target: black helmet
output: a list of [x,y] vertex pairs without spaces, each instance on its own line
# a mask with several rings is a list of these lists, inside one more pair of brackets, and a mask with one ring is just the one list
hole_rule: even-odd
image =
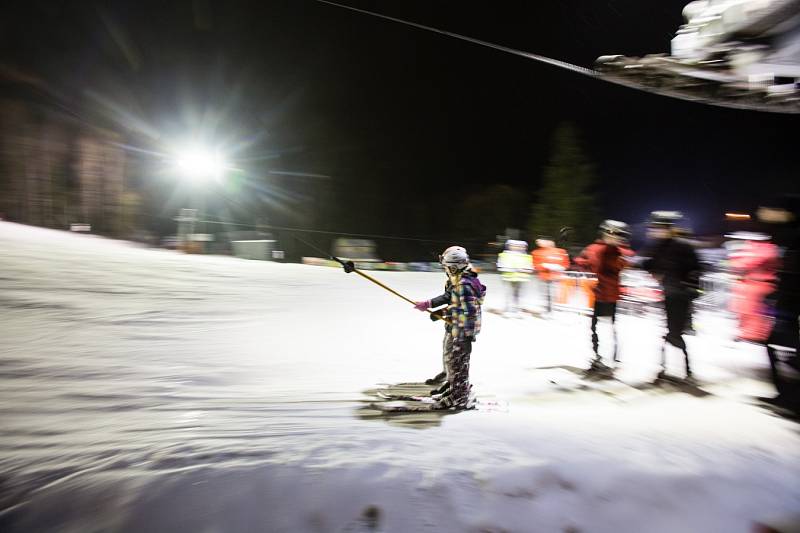
[[[785,224],[791,226],[797,226],[800,222],[800,195],[786,194],[761,203],[757,213],[758,218],[760,222],[770,224]],[[768,211],[781,211],[787,214],[774,220]]]
[[757,216],[761,229],[772,236],[773,242],[780,246],[795,246],[800,235],[800,196],[792,194],[786,194],[761,203],[757,211]]

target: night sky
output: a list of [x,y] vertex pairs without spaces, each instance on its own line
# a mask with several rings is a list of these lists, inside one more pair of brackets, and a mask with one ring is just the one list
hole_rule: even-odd
[[[136,146],[151,150],[190,131],[231,148],[238,164],[257,177],[285,171],[327,175],[331,178],[298,177],[289,189],[325,188],[323,215],[297,221],[291,208],[271,221],[347,231],[429,236],[458,213],[458,204],[467,196],[499,182],[516,187],[528,200],[537,189],[556,126],[566,120],[578,127],[588,156],[596,166],[600,215],[638,223],[654,208],[685,210],[698,232],[718,231],[724,211],[752,209],[759,198],[783,191],[797,191],[796,117],[709,107],[638,92],[486,48],[308,0],[280,2],[193,1],[165,2],[26,2],[7,8],[2,19],[2,62],[44,78],[81,118],[135,131]],[[472,3],[460,1],[352,2],[348,4],[589,67],[599,55],[618,53],[631,56],[667,52],[686,0],[565,2]]]

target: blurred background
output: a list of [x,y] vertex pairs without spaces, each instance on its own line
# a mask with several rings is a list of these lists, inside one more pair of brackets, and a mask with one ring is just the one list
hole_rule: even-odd
[[[168,3],[103,3],[19,2],[3,17],[0,71],[0,189],[0,213],[7,220],[131,239],[158,246],[176,246],[180,209],[196,209],[192,251],[232,253],[231,240],[266,238],[291,261],[312,253],[293,238],[299,230],[318,230],[314,244],[330,252],[333,238],[374,234],[380,258],[395,261],[431,261],[447,241],[460,241],[481,255],[494,252],[489,244],[508,234],[529,240],[570,225],[575,246],[591,241],[598,221],[610,217],[640,226],[653,209],[678,209],[686,215],[691,232],[717,240],[733,227],[725,212],[750,213],[765,196],[798,189],[793,115],[719,109],[630,90],[470,44],[314,2],[237,3],[189,0]],[[682,0],[659,4],[655,11],[630,0],[602,5],[506,6],[502,13],[488,13],[478,5],[417,2],[352,4],[476,37],[588,66],[602,53],[637,55],[665,51],[681,21]],[[644,237],[641,225],[634,241]]]

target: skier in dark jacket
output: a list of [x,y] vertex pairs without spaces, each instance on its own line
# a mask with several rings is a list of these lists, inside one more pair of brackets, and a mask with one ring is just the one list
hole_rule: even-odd
[[447,249],[440,257],[440,261],[444,268],[448,278],[443,294],[432,299],[415,303],[415,308],[422,311],[433,309],[446,305],[441,314],[446,320],[443,347],[443,360],[446,376],[446,383],[436,392],[434,408],[449,409],[462,409],[468,407],[470,390],[469,379],[469,362],[473,344],[481,329],[481,307],[485,295],[486,287],[482,285],[471,265],[465,248],[454,246]]
[[800,412],[800,387],[796,378],[793,380],[788,377],[800,371],[798,352],[800,348],[800,336],[798,320],[800,313],[800,196],[785,196],[764,204],[757,210],[757,217],[764,227],[772,236],[773,242],[783,250],[782,265],[778,271],[778,285],[772,296],[775,318],[773,329],[766,342],[773,381],[778,393],[777,397],[765,399],[770,403]]
[[594,306],[591,324],[591,337],[594,354],[588,373],[610,374],[613,369],[604,363],[599,353],[599,339],[597,333],[597,325],[599,317],[609,317],[611,321],[614,345],[613,358],[614,363],[618,361],[618,346],[615,323],[617,303],[620,297],[620,274],[626,263],[625,256],[633,255],[627,247],[629,233],[627,223],[612,220],[605,220],[600,227],[600,235],[597,241],[586,247],[574,261],[578,266],[597,275],[597,283],[594,288]]
[[675,237],[676,223],[682,219],[680,212],[668,211],[656,211],[651,214],[651,219],[648,229],[648,237],[654,241],[648,252],[642,254],[648,258],[642,266],[662,285],[667,323],[667,333],[664,338],[665,342],[662,346],[660,379],[668,377],[666,370],[666,345],[670,344],[680,349],[684,353],[686,377],[687,381],[693,379],[687,347],[682,335],[691,319],[691,302],[699,293],[699,278],[701,267],[697,253],[689,242]]

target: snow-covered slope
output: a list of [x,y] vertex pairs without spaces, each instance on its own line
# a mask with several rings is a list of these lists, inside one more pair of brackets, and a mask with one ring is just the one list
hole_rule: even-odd
[[[697,322],[702,334],[688,340],[708,397],[642,391],[620,384],[614,394],[557,391],[574,386],[576,377],[568,370],[546,366],[584,366],[589,356],[588,319],[565,313],[550,319],[508,319],[486,312],[483,332],[474,349],[471,372],[477,396],[498,401],[501,408],[414,419],[382,419],[364,408],[370,399],[362,392],[383,383],[421,380],[439,371],[441,328],[404,302],[359,278],[336,269],[179,254],[93,237],[0,222],[0,528],[4,531],[598,531],[749,531],[752,521],[800,509],[800,439],[797,426],[747,405],[742,395],[769,391],[768,385],[754,378],[762,372],[767,358],[757,347],[731,344],[720,332],[725,321],[711,316]],[[621,317],[622,379],[637,384],[655,375],[661,326],[654,320]],[[444,281],[440,273],[373,273],[398,290],[418,300],[439,294]],[[503,290],[498,277],[486,276],[489,309],[503,306]]]

